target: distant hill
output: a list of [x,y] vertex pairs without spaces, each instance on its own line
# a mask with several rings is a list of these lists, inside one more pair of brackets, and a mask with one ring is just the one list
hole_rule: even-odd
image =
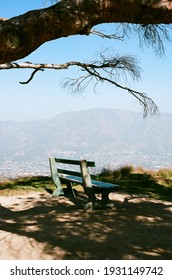
[[19,170],[23,168],[36,171],[47,169],[48,156],[75,158],[84,158],[95,160],[99,166],[129,164],[140,165],[153,168],[159,166],[169,167],[172,166],[172,114],[163,114],[151,118],[143,119],[141,114],[122,110],[104,109],[93,109],[83,111],[64,113],[58,115],[48,120],[20,122],[12,121],[0,121],[0,170],[2,174],[6,167],[9,169],[14,168]]

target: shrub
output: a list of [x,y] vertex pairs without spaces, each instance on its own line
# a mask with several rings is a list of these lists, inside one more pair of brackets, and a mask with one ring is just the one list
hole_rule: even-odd
[[112,171],[112,175],[114,179],[120,179],[121,175],[120,169],[116,169]]
[[133,172],[134,168],[133,166],[127,165],[125,166],[120,168],[121,177],[127,177]]
[[111,177],[111,179],[115,179],[126,178],[133,172],[134,168],[133,166],[128,165],[117,169],[115,169],[103,168],[99,175],[102,177],[108,178]]
[[100,176],[104,177],[108,177],[112,175],[112,170],[107,168],[103,168],[100,173]]

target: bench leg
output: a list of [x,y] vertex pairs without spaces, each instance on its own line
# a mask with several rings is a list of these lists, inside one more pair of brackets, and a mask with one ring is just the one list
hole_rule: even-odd
[[85,186],[84,190],[90,201],[92,202],[97,200],[94,192],[92,188],[86,188]]
[[85,204],[84,209],[82,210],[87,211],[92,211],[94,209],[94,205],[97,199],[96,198],[95,193],[94,193],[92,188],[88,188],[84,187],[84,190],[87,196],[88,196],[89,202]]
[[94,197],[95,199],[90,200],[84,207],[84,211],[90,211],[98,209],[105,209],[110,208],[111,210],[114,206],[114,202],[112,202],[109,198],[109,192],[103,192],[102,195],[102,199],[100,200],[96,199],[95,195],[94,193]]
[[67,189],[64,190],[66,190],[65,194],[69,194],[75,196],[73,197],[78,196],[78,192],[73,188],[73,186],[72,182],[68,181],[70,182],[67,182]]
[[52,194],[52,197],[57,197],[61,195],[64,195],[64,192],[62,188],[56,188]]
[[109,196],[109,192],[103,192],[102,195],[102,202],[107,203],[110,201]]
[[101,200],[96,200],[98,201],[92,201],[91,203],[91,201],[86,204],[85,205],[83,210],[86,211],[98,210],[103,209],[110,209],[114,208],[114,202],[108,201],[110,202],[106,202],[106,203]]

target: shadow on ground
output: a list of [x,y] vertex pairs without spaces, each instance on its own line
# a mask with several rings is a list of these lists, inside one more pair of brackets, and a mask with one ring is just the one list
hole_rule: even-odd
[[88,212],[83,212],[83,202],[75,198],[75,201],[65,197],[53,198],[47,192],[33,193],[33,192],[24,196],[20,195],[10,204],[1,202],[0,209],[0,244],[1,248],[0,259],[62,259],[66,260],[85,259],[112,259],[116,260],[125,259],[150,259],[157,260],[172,259],[172,240],[171,236],[172,230],[172,203],[132,197],[128,195],[119,194],[113,197],[115,201],[115,207],[111,210],[99,210]]

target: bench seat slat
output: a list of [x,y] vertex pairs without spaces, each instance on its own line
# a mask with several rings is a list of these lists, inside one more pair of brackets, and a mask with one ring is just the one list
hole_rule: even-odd
[[100,187],[107,188],[116,188],[119,186],[117,185],[105,182],[93,180],[91,180],[93,186],[95,187],[99,187],[102,188]]
[[78,176],[68,175],[63,175],[59,174],[59,177],[64,180],[73,182],[76,183],[74,182],[81,184],[82,184],[82,178]]
[[[93,180],[91,180],[92,184],[93,187],[102,188],[116,188],[119,186],[117,185],[105,182]],[[60,175],[59,177],[65,180],[67,180],[81,184],[82,184],[82,178],[78,176],[68,175]]]

